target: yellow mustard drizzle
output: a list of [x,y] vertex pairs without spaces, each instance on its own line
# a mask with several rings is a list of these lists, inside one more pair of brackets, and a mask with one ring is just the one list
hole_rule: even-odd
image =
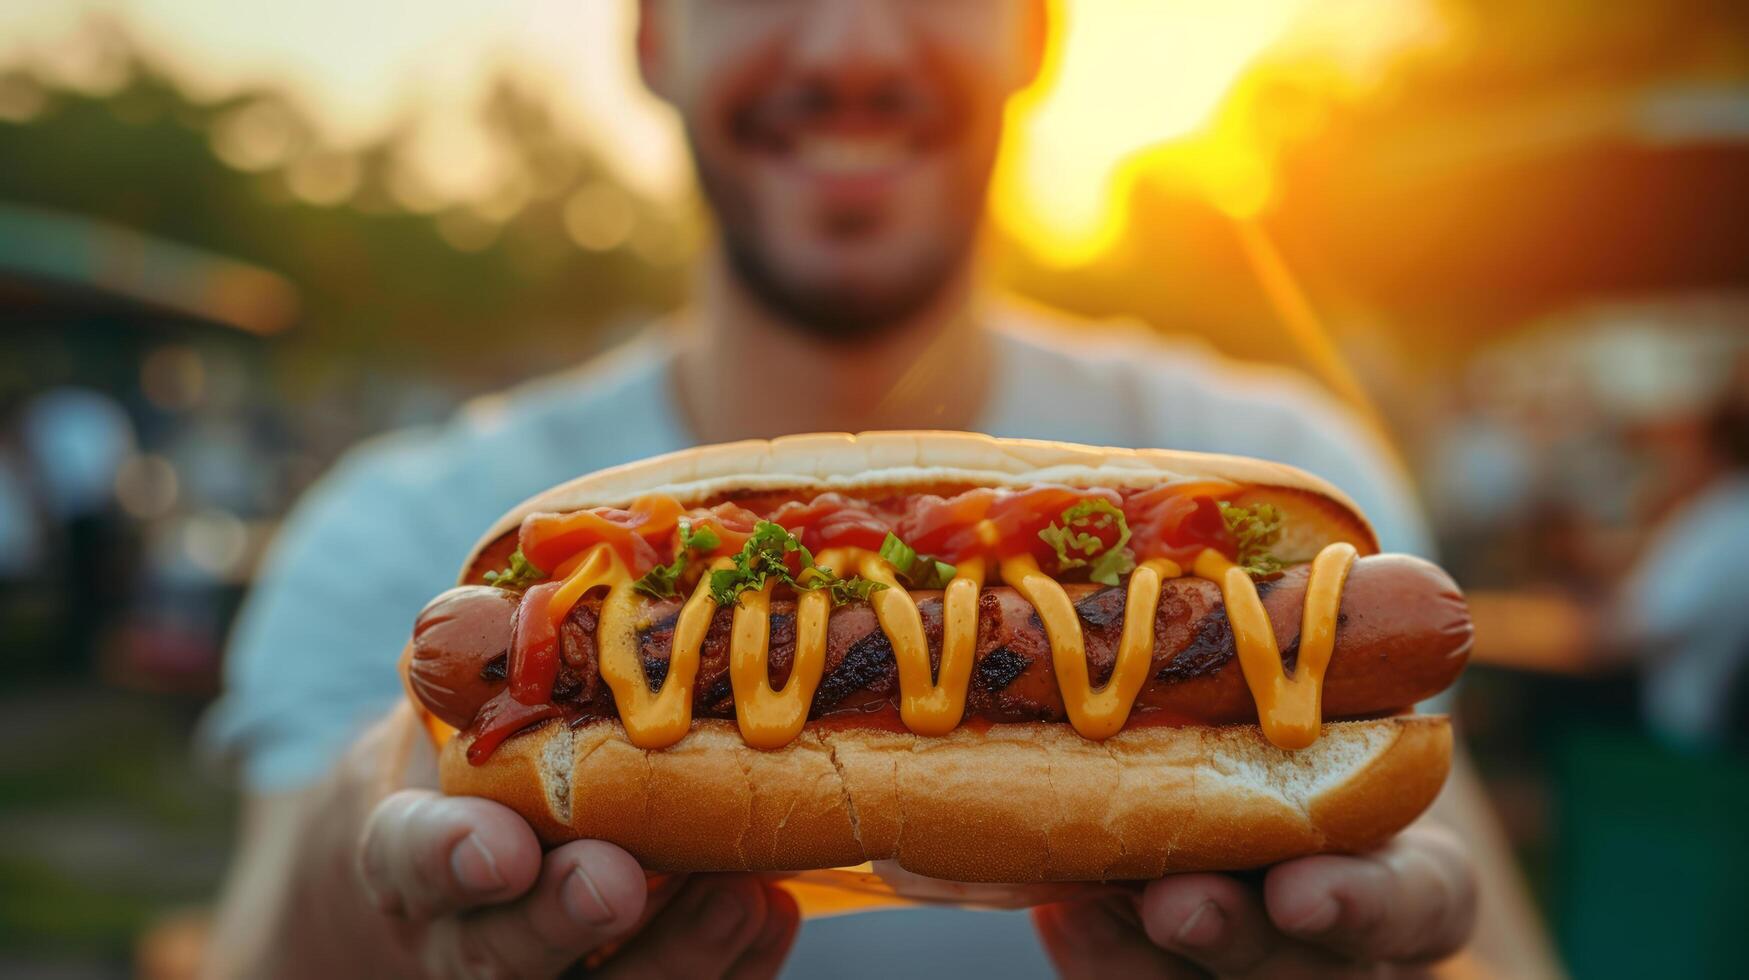
[[[1220,586],[1241,668],[1267,738],[1281,748],[1298,749],[1314,743],[1320,730],[1323,681],[1332,653],[1342,590],[1358,551],[1341,541],[1326,547],[1314,558],[1307,584],[1296,669],[1291,677],[1283,671],[1274,632],[1250,575],[1210,548],[1196,557],[1191,572]],[[704,575],[677,618],[667,674],[659,693],[650,691],[638,647],[638,603],[629,574],[613,547],[602,544],[579,556],[550,601],[549,612],[558,623],[591,588],[609,586],[599,617],[597,647],[602,677],[613,692],[629,741],[640,748],[657,749],[676,743],[689,731],[700,652],[717,607]],[[844,548],[822,552],[818,563],[837,570],[851,569],[886,588],[871,593],[870,602],[893,651],[899,679],[901,719],[912,732],[930,736],[949,733],[962,721],[976,649],[978,601],[987,570],[982,557],[962,561],[944,593],[942,656],[939,671],[932,671],[920,611],[889,563],[868,550]],[[1153,628],[1163,582],[1184,573],[1176,563],[1161,558],[1144,562],[1132,573],[1127,590],[1123,633],[1110,679],[1096,691],[1091,684],[1079,615],[1063,586],[1041,570],[1033,556],[1023,554],[1000,561],[1000,576],[1034,607],[1046,632],[1067,715],[1079,734],[1098,741],[1121,731],[1147,678],[1153,652]],[[803,591],[797,596],[795,656],[784,688],[774,691],[769,680],[769,607],[772,585],[739,596],[731,625],[730,674],[739,728],[750,747],[773,750],[791,742],[804,726],[825,665],[831,598],[823,591]],[[730,567],[729,559],[716,559],[711,569]]]
[[[771,689],[769,670],[769,603],[773,584],[745,592],[738,598],[732,626],[730,654],[730,677],[736,708],[737,723],[746,744],[758,749],[777,749],[795,739],[804,725],[824,670],[830,598],[823,590],[801,592],[796,599],[796,645],[790,672],[781,692]],[[819,564],[836,569],[843,553],[834,549],[818,556]]]
[[1091,691],[1085,658],[1065,676],[1059,664],[1059,684],[1073,724],[1084,737],[1096,740],[1107,738],[1119,731],[1127,721],[1135,700],[1147,678],[1154,651],[1154,622],[1164,580],[1179,577],[1183,572],[1176,563],[1164,558],[1145,562],[1133,571],[1127,592],[1124,627],[1111,676],[1101,689]]
[[1079,615],[1063,586],[1040,570],[1033,556],[1023,554],[1002,561],[1002,577],[1034,606],[1047,632],[1059,687],[1071,725],[1084,737],[1099,741],[1121,730],[1145,681],[1153,652],[1153,623],[1163,580],[1182,574],[1175,562],[1151,559],[1133,571],[1127,594],[1124,630],[1111,677],[1098,691],[1092,690]]
[[956,574],[944,590],[942,649],[937,681],[926,689],[907,692],[902,688],[901,715],[908,727],[919,734],[940,735],[950,732],[963,718],[971,671],[974,667],[978,629],[977,623],[978,605],[985,574],[985,559],[969,558],[959,563]]
[[617,553],[611,546],[603,544],[594,547],[584,554],[566,574],[565,580],[549,599],[548,614],[555,626],[562,622],[573,606],[590,590],[601,585],[614,586],[622,580],[629,581],[629,577]]
[[[602,606],[597,631],[597,651],[601,675],[613,693],[629,741],[640,748],[653,749],[673,744],[685,735],[691,726],[693,688],[698,669],[700,650],[716,610],[707,575],[703,576],[677,618],[667,672],[658,694],[650,691],[639,652],[636,615],[638,602],[628,575],[614,584]],[[728,566],[727,560],[719,560],[712,568]]]
[[1324,676],[1333,648],[1342,588],[1358,552],[1351,543],[1339,542],[1326,546],[1314,559],[1306,587],[1299,652],[1293,676],[1285,674],[1273,629],[1250,575],[1210,548],[1196,558],[1193,573],[1220,585],[1243,676],[1254,699],[1263,733],[1273,744],[1286,749],[1305,748],[1317,740],[1321,726],[1321,700]]
[[887,587],[871,593],[870,602],[894,652],[900,688],[900,715],[907,728],[921,735],[940,735],[952,731],[962,721],[973,662],[975,658],[977,602],[984,574],[984,560],[975,558],[960,562],[944,593],[942,658],[939,671],[933,671],[920,613],[914,599],[898,580],[890,563],[864,550],[857,566],[860,576]]

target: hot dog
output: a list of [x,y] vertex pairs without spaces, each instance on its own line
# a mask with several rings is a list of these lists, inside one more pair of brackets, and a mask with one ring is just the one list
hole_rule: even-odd
[[[1460,592],[1443,569],[1419,559],[1393,554],[1359,559],[1350,573],[1324,690],[1324,716],[1333,719],[1363,717],[1404,709],[1449,687],[1468,659],[1472,627]],[[1164,582],[1156,619],[1154,657],[1136,702],[1137,722],[1148,723],[1153,712],[1168,722],[1204,724],[1255,723],[1258,714],[1244,682],[1217,586],[1205,579],[1183,578]],[[420,700],[434,715],[460,730],[469,727],[484,704],[504,692],[517,596],[502,589],[464,585],[443,594],[424,609],[415,624],[409,677]],[[1065,716],[1044,630],[1033,610],[1012,587],[983,589],[980,599],[981,630],[966,711],[968,717],[999,723],[1064,721]],[[899,692],[892,650],[870,605],[859,601],[836,610],[829,628],[825,673],[809,716],[834,718],[844,726],[889,724]],[[573,720],[614,718],[612,694],[599,681],[593,640],[601,599],[593,595],[573,607],[559,636],[565,666],[555,696]],[[1087,633],[1087,655],[1093,683],[1102,684],[1110,677],[1124,621],[1124,590],[1091,584],[1066,587]],[[702,647],[694,703],[695,716],[730,719],[735,716],[728,662],[733,609],[719,608]],[[1287,670],[1293,667],[1308,569],[1302,565],[1259,587]],[[648,681],[659,688],[669,659],[679,601],[647,600],[640,610],[640,651]],[[778,689],[787,681],[795,647],[794,600],[773,601],[769,682]],[[929,644],[932,669],[940,669],[942,602],[940,592],[914,592]]]
[[943,433],[875,433],[710,446],[589,475],[524,502],[484,535],[454,588],[419,613],[403,664],[410,695],[439,746],[444,789],[498,799],[519,811],[548,843],[590,836],[618,842],[654,870],[793,870],[892,858],[915,873],[971,881],[1080,880],[1259,865],[1294,855],[1375,847],[1432,802],[1450,762],[1446,720],[1412,713],[1413,705],[1450,685],[1468,658],[1471,625],[1460,591],[1444,572],[1421,559],[1381,554],[1366,520],[1334,486],[1287,467],[1234,457],[1093,448]]

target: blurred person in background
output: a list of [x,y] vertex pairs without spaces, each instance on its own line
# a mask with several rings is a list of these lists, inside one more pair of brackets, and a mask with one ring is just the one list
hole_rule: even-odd
[[1641,674],[1641,703],[1645,722],[1654,735],[1679,748],[1710,750],[1749,747],[1749,608],[1739,568],[1749,552],[1749,352],[1743,352],[1715,410],[1705,421],[1695,460],[1680,473],[1681,493],[1664,506],[1641,555],[1619,587],[1612,642],[1598,645],[1605,655],[1633,659]]
[[[241,757],[249,790],[241,841],[214,935],[214,975],[556,975],[606,945],[619,944],[604,973],[759,976],[788,965],[799,973],[1042,972],[1046,956],[1066,975],[1324,975],[1438,961],[1467,943],[1475,923],[1477,882],[1505,866],[1469,787],[1459,784],[1439,806],[1470,809],[1448,829],[1428,819],[1379,854],[1291,861],[1262,876],[1179,875],[1124,896],[1052,905],[1023,916],[916,908],[799,923],[793,899],[755,875],[695,875],[648,892],[642,871],[622,849],[586,840],[542,853],[531,830],[509,810],[484,800],[440,797],[423,739],[405,765],[390,766],[389,750],[412,726],[394,664],[417,610],[448,585],[478,532],[517,500],[582,472],[700,443],[818,430],[949,428],[1107,444],[1235,452],[1290,462],[1336,481],[1364,507],[1387,550],[1426,551],[1426,534],[1395,463],[1367,430],[1305,380],[1162,342],[1143,331],[1099,330],[993,297],[977,282],[975,248],[1006,100],[1036,75],[1047,27],[1044,3],[1007,0],[644,0],[637,41],[644,78],[681,116],[718,234],[697,270],[694,304],[660,328],[591,364],[481,403],[442,429],[404,433],[353,452],[306,498],[283,534],[233,637],[225,695],[211,720],[212,738]],[[1491,885],[1479,941],[1520,977],[1548,971],[1532,914],[1508,886]]]
[[[1707,406],[1702,378],[1690,375],[1669,405],[1617,429],[1622,442],[1643,458],[1650,481],[1639,495],[1637,524],[1644,528],[1633,557],[1595,563],[1596,573],[1565,582],[1547,598],[1566,605],[1556,644],[1565,648],[1549,659],[1575,675],[1540,712],[1537,752],[1546,753],[1555,790],[1550,869],[1561,904],[1562,940],[1576,975],[1721,977],[1741,975],[1742,875],[1749,849],[1741,824],[1749,795],[1749,613],[1740,568],[1749,540],[1749,356],[1739,353],[1736,371]],[[1574,552],[1617,550],[1612,542],[1582,541]]]

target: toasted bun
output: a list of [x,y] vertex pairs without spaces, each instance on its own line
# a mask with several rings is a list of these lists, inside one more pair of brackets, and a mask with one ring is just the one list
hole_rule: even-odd
[[1343,523],[1358,530],[1363,553],[1376,552],[1376,537],[1352,500],[1330,483],[1291,466],[1244,457],[1157,449],[1100,448],[1060,442],[999,438],[973,433],[938,431],[891,431],[854,434],[809,434],[698,447],[602,470],[554,487],[515,506],[486,532],[461,570],[462,584],[478,552],[517,526],[531,513],[572,511],[594,507],[627,505],[641,495],[666,493],[687,506],[735,490],[811,493],[958,483],[996,487],[1052,483],[1084,487],[1151,487],[1163,484],[1214,481],[1298,491],[1315,497],[1341,512]]
[[1402,716],[1378,720],[1328,723],[1314,746],[1294,752],[1274,748],[1255,726],[1132,727],[1101,743],[1085,740],[1064,724],[1018,723],[930,738],[875,729],[807,729],[798,740],[774,752],[747,748],[732,721],[704,720],[679,744],[654,752],[633,747],[615,722],[575,728],[557,722],[508,740],[481,766],[466,761],[466,737],[451,740],[440,756],[445,791],[488,797],[519,811],[549,845],[584,837],[620,844],[652,870],[799,870],[891,859],[916,874],[978,883],[1151,878],[1173,871],[1248,869],[1311,853],[1363,851],[1377,846],[1411,822],[1436,797],[1450,766],[1451,732],[1444,716]]

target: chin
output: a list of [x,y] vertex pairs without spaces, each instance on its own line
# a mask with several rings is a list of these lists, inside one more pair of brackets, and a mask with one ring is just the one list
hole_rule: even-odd
[[[870,250],[856,249],[861,255],[845,255],[842,260],[820,262],[819,253],[836,247],[822,242],[804,261],[787,262],[769,250],[737,244],[732,236],[726,240],[730,268],[738,281],[762,304],[786,322],[808,334],[829,339],[849,341],[861,340],[915,317],[938,301],[956,278],[966,256],[941,247],[882,245],[878,261]],[[927,261],[894,262],[893,255],[927,256]]]

